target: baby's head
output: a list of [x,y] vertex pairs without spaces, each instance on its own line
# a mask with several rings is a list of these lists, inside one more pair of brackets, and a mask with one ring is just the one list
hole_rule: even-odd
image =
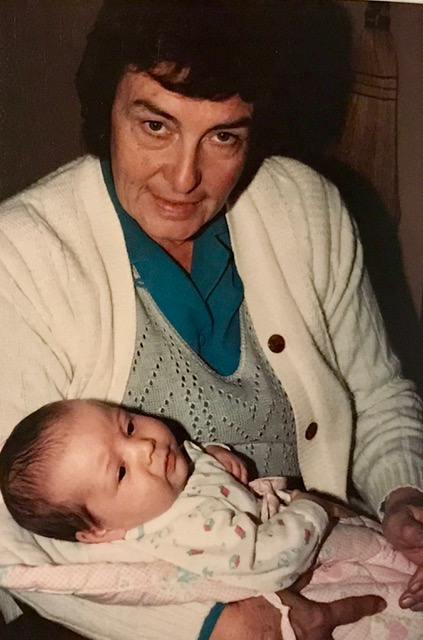
[[16,521],[25,528],[41,535],[72,541],[101,542],[122,539],[127,530],[151,520],[165,512],[174,502],[185,486],[188,475],[187,462],[172,433],[162,421],[148,416],[133,414],[120,407],[97,401],[71,400],[56,402],[45,406],[28,416],[16,426],[0,453],[0,484],[5,504]]

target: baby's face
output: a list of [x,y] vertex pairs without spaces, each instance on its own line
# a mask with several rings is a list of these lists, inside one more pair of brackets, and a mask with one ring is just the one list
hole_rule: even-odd
[[163,422],[150,417],[131,414],[121,408],[78,401],[66,421],[69,434],[64,440],[64,449],[54,474],[53,500],[74,500],[85,505],[101,522],[105,529],[125,531],[150,520],[165,512],[174,502],[185,486],[188,474],[187,463],[172,433]]

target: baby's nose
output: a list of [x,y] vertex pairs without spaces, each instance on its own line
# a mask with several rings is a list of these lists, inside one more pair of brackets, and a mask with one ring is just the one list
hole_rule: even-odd
[[155,440],[148,438],[140,438],[136,443],[136,448],[144,463],[149,464],[151,463],[154,450],[155,450]]

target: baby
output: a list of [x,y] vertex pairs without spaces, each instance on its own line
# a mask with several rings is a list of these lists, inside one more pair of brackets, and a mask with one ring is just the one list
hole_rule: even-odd
[[24,419],[11,434],[0,453],[0,484],[5,504],[16,521],[23,527],[41,535],[66,540],[93,543],[135,538],[151,554],[195,572],[248,586],[247,574],[254,576],[254,588],[270,591],[287,587],[312,564],[328,524],[328,516],[317,498],[296,494],[288,507],[277,507],[266,523],[261,522],[262,504],[246,485],[246,472],[242,462],[228,450],[215,445],[206,447],[213,457],[188,441],[180,448],[174,436],[164,422],[150,416],[133,414],[120,407],[97,401],[72,400],[52,403],[40,409]]
[[[115,562],[117,555],[131,563],[143,562],[146,556],[167,562],[178,570],[172,591],[183,596],[180,579],[192,581],[196,575],[220,591],[217,599],[223,602],[262,594],[282,612],[282,635],[285,640],[294,637],[296,626],[301,627],[305,599],[288,588],[318,560],[311,584],[302,592],[315,600],[329,601],[348,595],[382,595],[389,605],[384,612],[337,629],[337,638],[359,640],[364,637],[392,638],[400,627],[403,640],[421,637],[418,617],[410,611],[400,611],[397,602],[414,568],[370,526],[345,521],[335,527],[322,546],[322,540],[328,532],[332,505],[308,494],[294,493],[285,507],[272,493],[268,500],[257,497],[246,483],[246,472],[242,462],[227,449],[212,444],[202,448],[187,441],[181,448],[164,422],[149,416],[134,414],[121,407],[97,401],[72,400],[52,403],[29,415],[13,431],[0,453],[0,484],[5,503],[12,515],[21,526],[44,536],[86,543],[106,542],[89,548],[106,551],[107,562]],[[349,545],[344,544],[345,532],[337,537],[338,527],[348,527]],[[245,594],[232,597],[234,590]],[[171,575],[166,573],[166,589]],[[287,607],[296,606],[289,615]]]

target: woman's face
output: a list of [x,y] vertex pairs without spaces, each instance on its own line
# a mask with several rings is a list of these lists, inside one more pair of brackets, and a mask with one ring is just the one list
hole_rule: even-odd
[[247,153],[253,107],[237,96],[221,101],[213,101],[189,98],[167,90],[146,73],[128,71],[119,83],[112,111],[111,156],[112,168],[117,194],[122,205],[148,235],[162,246],[182,244],[189,239],[222,208],[241,174]]

